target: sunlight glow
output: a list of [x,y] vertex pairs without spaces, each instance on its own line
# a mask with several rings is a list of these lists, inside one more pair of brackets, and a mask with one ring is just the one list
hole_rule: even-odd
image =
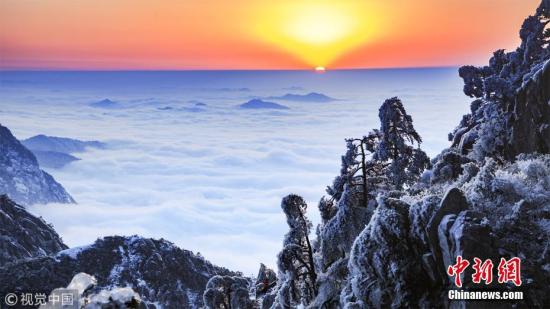
[[327,66],[344,54],[366,43],[375,37],[376,29],[380,28],[379,21],[373,9],[363,1],[301,1],[287,2],[281,1],[278,5],[257,16],[257,35],[265,41],[292,54],[309,66]]
[[519,42],[517,31],[526,16],[535,10],[541,0],[453,0],[449,1],[435,0],[394,1],[374,0],[234,0],[229,1],[209,0],[194,1],[158,0],[80,0],[76,1],[58,0],[37,1],[0,0],[0,70],[36,69],[71,70],[166,70],[225,69],[302,69],[311,70],[317,66],[324,66],[331,69],[438,66],[481,65],[496,48],[515,49]]
[[333,42],[341,40],[347,36],[354,27],[354,21],[340,12],[332,10],[330,6],[319,6],[303,8],[294,15],[282,29],[288,37],[308,44],[321,45],[329,44]]

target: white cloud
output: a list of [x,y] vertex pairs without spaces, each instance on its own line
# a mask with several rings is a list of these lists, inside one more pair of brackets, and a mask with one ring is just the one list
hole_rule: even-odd
[[[378,126],[378,108],[385,98],[400,94],[425,142],[423,146],[432,156],[448,144],[446,136],[468,108],[457,76],[451,71],[436,72],[431,76],[421,73],[400,79],[399,74],[373,71],[307,75],[299,72],[255,78],[253,73],[238,73],[213,79],[170,76],[170,78],[98,79],[87,77],[51,79],[30,73],[24,78],[38,82],[21,85],[5,85],[0,87],[0,114],[3,122],[19,139],[40,134],[106,141],[110,146],[104,150],[91,150],[78,156],[83,159],[51,173],[78,201],[78,205],[36,205],[30,209],[51,222],[70,246],[86,245],[101,236],[138,234],[148,237],[165,238],[188,250],[199,251],[214,263],[254,275],[261,261],[275,268],[275,260],[287,227],[279,205],[282,197],[290,193],[302,194],[308,202],[311,216],[318,223],[317,202],[338,171],[345,137],[359,136]],[[276,115],[266,111],[243,111],[234,107],[252,96],[276,96],[291,85],[307,91],[317,91],[346,100],[320,104],[285,102],[291,109]],[[106,110],[91,108],[88,103],[107,98],[125,105],[123,110]],[[206,103],[204,112],[196,113],[184,108],[193,107],[195,100]],[[247,87],[251,91],[220,91],[215,89],[238,89]],[[157,110],[170,105],[174,110]]]

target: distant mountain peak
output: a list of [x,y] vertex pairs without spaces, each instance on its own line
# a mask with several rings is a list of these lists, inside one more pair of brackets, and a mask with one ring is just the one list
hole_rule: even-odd
[[48,136],[43,134],[40,134],[21,141],[23,145],[33,152],[37,159],[41,167],[59,169],[72,162],[81,160],[71,154],[75,153],[85,152],[87,148],[96,148],[101,149],[106,147],[106,144],[98,141],[83,141],[75,139],[63,137]]
[[64,137],[49,136],[42,134],[40,134],[24,140],[21,143],[31,151],[49,151],[65,153],[69,154],[74,153],[84,152],[87,147],[92,148],[105,148],[106,144],[99,141],[84,141],[76,139]]
[[247,102],[240,105],[239,106],[240,108],[247,109],[275,109],[284,110],[289,109],[288,107],[277,103],[272,102],[264,101],[260,99],[252,99]]
[[108,109],[115,108],[119,108],[120,106],[120,104],[107,98],[104,99],[90,104],[89,105],[89,106],[97,108],[104,108]]

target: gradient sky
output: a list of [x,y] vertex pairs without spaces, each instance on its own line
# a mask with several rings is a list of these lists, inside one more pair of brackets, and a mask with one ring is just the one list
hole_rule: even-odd
[[524,18],[535,11],[539,0],[338,0],[255,0],[197,0],[0,0],[0,69],[147,69],[306,69],[318,66],[337,68],[447,66],[484,63],[492,51],[499,48],[513,49],[518,43],[518,30]]

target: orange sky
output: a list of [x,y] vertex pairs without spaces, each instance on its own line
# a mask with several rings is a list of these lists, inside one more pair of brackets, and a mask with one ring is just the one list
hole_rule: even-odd
[[492,51],[499,48],[514,48],[518,42],[518,31],[523,19],[534,12],[539,0],[265,0],[195,0],[0,0],[0,69],[223,69],[307,69],[317,66],[337,68],[406,67],[476,64],[485,63]]

